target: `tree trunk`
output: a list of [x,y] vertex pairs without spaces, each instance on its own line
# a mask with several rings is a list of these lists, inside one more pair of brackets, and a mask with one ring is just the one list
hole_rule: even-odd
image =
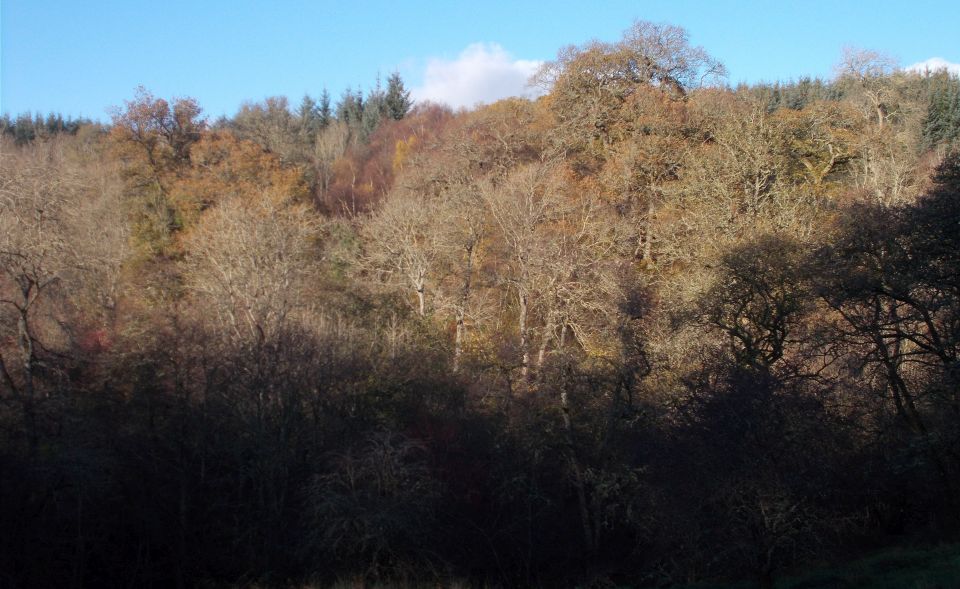
[[419,269],[417,273],[414,283],[415,288],[418,299],[418,312],[421,317],[425,317],[425,270]]
[[524,377],[528,375],[529,357],[527,335],[527,317],[528,307],[527,294],[524,288],[518,289],[519,312],[518,325],[519,329],[521,352],[521,372]]
[[0,380],[7,389],[8,387],[12,394],[17,395],[19,394],[11,375],[10,375],[3,358],[2,353],[0,353]]
[[32,338],[29,332],[28,323],[28,307],[19,308],[18,325],[19,346],[21,350],[24,374],[24,392],[29,399],[33,399],[34,395],[34,377],[35,353]]
[[465,314],[471,287],[474,250],[474,246],[472,244],[465,247],[467,255],[465,271],[459,302],[456,312],[456,325],[455,342],[453,366],[453,372],[459,371],[463,342],[465,335]]
[[653,228],[654,206],[652,199],[648,204],[647,216],[645,224],[645,231],[642,258],[642,260],[648,262],[648,263],[652,261],[652,242]]
[[574,476],[574,482],[577,494],[580,515],[585,548],[590,556],[596,552],[597,545],[590,516],[585,483],[582,470],[576,455],[567,389],[566,376],[561,386],[560,401],[563,419],[564,431],[569,463]]
[[464,312],[463,308],[458,308],[456,314],[456,326],[454,346],[454,354],[452,370],[455,373],[459,372],[460,365],[462,354],[463,341],[465,332],[464,317]]
[[537,356],[537,370],[539,371],[542,369],[546,351],[554,329],[554,322],[552,318],[552,313],[551,318],[543,330],[543,334]]

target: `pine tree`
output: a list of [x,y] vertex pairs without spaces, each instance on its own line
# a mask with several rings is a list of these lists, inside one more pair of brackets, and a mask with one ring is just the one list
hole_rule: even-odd
[[48,135],[46,131],[46,126],[44,118],[39,111],[35,113],[33,121],[33,130],[34,136],[46,137]]
[[395,120],[400,120],[408,113],[414,102],[410,98],[410,91],[405,89],[404,85],[399,73],[395,72],[388,79],[388,85],[385,98],[385,102],[388,116]]
[[30,113],[21,113],[17,118],[14,125],[14,132],[15,142],[19,145],[24,145],[34,140],[35,134],[33,124],[33,120]]
[[318,121],[321,130],[329,126],[333,116],[329,92],[324,88],[317,106]]
[[350,88],[347,88],[342,95],[340,100],[336,108],[336,119],[352,128],[358,127],[362,119],[364,103],[362,91],[358,90],[355,94]]
[[46,132],[51,135],[52,135],[64,132],[64,125],[62,115],[51,113],[47,115],[45,126]]
[[378,127],[382,119],[386,117],[388,112],[386,96],[381,86],[379,75],[374,89],[368,96],[363,109],[363,114],[361,122],[360,133],[361,140],[366,142]]
[[927,114],[923,127],[923,144],[927,149],[942,144],[955,144],[960,142],[960,79],[943,72],[935,75],[932,84],[933,88],[930,94]]
[[316,137],[321,128],[319,111],[316,101],[307,94],[303,98],[298,110],[299,132],[301,142],[311,146],[315,143]]
[[3,113],[2,117],[0,117],[0,133],[13,136],[15,135],[15,124],[8,113]]

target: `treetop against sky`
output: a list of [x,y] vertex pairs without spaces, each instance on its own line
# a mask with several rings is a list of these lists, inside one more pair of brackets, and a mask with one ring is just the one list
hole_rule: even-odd
[[786,80],[806,76],[829,77],[844,45],[864,47],[892,55],[903,67],[925,63],[952,66],[960,72],[960,39],[956,34],[960,5],[950,0],[843,2],[820,0],[782,3],[680,0],[669,2],[610,0],[597,4],[568,0],[550,2],[492,0],[480,3],[454,3],[420,0],[399,4],[379,0],[367,2],[214,0],[150,2],[113,0],[4,0],[0,7],[0,112],[47,111],[105,119],[106,109],[131,96],[134,88],[142,84],[160,95],[195,96],[209,116],[232,115],[244,100],[260,100],[269,95],[318,95],[326,87],[335,98],[346,88],[368,89],[378,72],[382,80],[399,71],[418,100],[434,100],[458,107],[531,92],[525,82],[543,61],[553,59],[561,47],[593,40],[614,41],[636,19],[672,23],[688,30],[692,44],[701,46],[727,66],[730,83]]

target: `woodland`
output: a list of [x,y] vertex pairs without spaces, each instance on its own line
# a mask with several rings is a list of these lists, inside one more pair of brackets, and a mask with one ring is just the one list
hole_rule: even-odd
[[566,47],[531,80],[544,94],[455,111],[437,104],[414,104],[397,73],[367,91],[245,103],[233,117],[210,120],[191,97],[160,98],[141,88],[111,111],[110,123],[26,114],[0,121],[0,587],[676,587],[737,581],[767,589],[795,572],[844,563],[890,546],[957,546],[960,521],[960,79],[946,72],[906,72],[880,53],[852,48],[840,55],[835,77],[729,87],[723,66],[675,26],[637,21],[616,41]]

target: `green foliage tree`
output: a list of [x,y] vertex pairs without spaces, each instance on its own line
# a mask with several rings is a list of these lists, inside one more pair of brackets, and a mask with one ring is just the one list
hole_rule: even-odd
[[322,92],[318,103],[316,109],[319,125],[321,130],[326,128],[331,123],[333,118],[333,114],[329,92],[325,87]]
[[379,126],[387,114],[385,96],[378,83],[377,87],[368,95],[363,105],[363,109],[359,129],[359,137],[362,142],[367,142]]
[[315,143],[318,132],[323,128],[322,121],[320,112],[320,108],[316,101],[308,95],[305,95],[302,100],[297,112],[297,117],[299,124],[299,129],[298,138],[303,145],[311,146]]
[[927,107],[927,112],[923,122],[923,144],[927,149],[940,145],[956,145],[960,140],[960,79],[945,72],[940,72],[931,76],[932,89]]
[[364,98],[361,90],[353,91],[348,87],[343,93],[335,109],[337,120],[348,125],[352,128],[357,128],[361,124],[364,110]]
[[394,72],[388,79],[387,91],[384,99],[388,117],[397,120],[401,120],[409,112],[413,105],[413,102],[410,97],[410,90],[406,89],[398,72]]

